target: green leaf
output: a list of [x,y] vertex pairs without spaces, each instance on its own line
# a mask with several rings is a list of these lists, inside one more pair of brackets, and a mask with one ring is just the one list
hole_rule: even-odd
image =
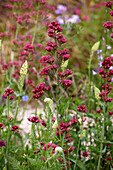
[[93,136],[91,137],[96,141],[101,142],[101,140]]
[[86,170],[85,166],[79,159],[77,162],[77,166],[83,170]]
[[102,153],[105,153],[106,151],[106,145],[105,147],[102,151]]

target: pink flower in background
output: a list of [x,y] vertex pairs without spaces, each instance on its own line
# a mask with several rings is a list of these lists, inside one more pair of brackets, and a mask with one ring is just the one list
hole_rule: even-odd
[[75,9],[75,14],[80,15],[82,14],[82,11],[78,8]]
[[88,152],[84,151],[83,151],[82,155],[84,156],[82,157],[89,157],[90,154]]
[[82,19],[87,22],[89,21],[89,16],[87,15],[83,15]]
[[2,140],[0,140],[0,147],[6,146],[6,143]]

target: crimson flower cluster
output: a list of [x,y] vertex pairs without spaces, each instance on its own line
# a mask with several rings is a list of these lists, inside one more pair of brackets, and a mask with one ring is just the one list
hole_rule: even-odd
[[58,72],[58,76],[61,77],[65,77],[72,74],[74,72],[72,70],[68,69],[63,72]]
[[4,127],[3,123],[0,123],[0,127],[2,130],[5,126]]
[[104,84],[102,87],[102,91],[99,95],[103,101],[104,100],[106,102],[111,102],[113,99],[111,97],[107,97],[110,92],[112,89],[112,88],[109,83],[110,83],[111,82],[111,78],[113,75],[113,70],[110,69],[111,66],[113,66],[113,57],[107,57],[107,59],[106,57],[102,63],[103,69],[102,67],[99,71],[99,74],[103,76],[101,77],[108,82],[108,83]]
[[71,80],[63,79],[58,81],[63,85],[64,88],[67,88],[72,85],[72,81]]
[[[50,146],[52,150],[52,155],[56,154],[55,153],[55,148],[60,147],[54,143],[49,143],[47,144],[40,142],[40,145],[43,146],[43,150],[45,151],[49,150]],[[68,154],[68,153],[73,151],[73,150],[76,148],[72,146],[68,147],[70,148],[64,149],[64,154]],[[37,154],[41,151],[38,149],[39,148],[35,149],[33,153],[36,154]],[[58,159],[60,163],[64,163],[64,162],[62,158],[58,158]],[[66,161],[66,163],[68,168],[68,164],[70,164],[70,165],[73,163]],[[46,160],[43,156],[42,160],[45,162]]]
[[[113,25],[113,21],[108,21],[104,23],[103,26],[108,29],[112,32]],[[110,14],[113,18],[113,1],[109,1],[105,3],[105,6],[111,9]],[[110,37],[113,38],[113,33],[112,34],[111,32]]]
[[0,140],[0,147],[6,146],[6,143],[2,140]]
[[19,127],[16,125],[15,125],[11,127],[11,131],[15,132],[13,133],[18,133],[19,131]]
[[6,99],[7,99],[8,95],[9,97],[9,99],[12,100],[16,97],[13,95],[11,95],[15,92],[10,88],[9,89],[5,89],[5,91],[2,97]]
[[51,147],[52,145],[52,154],[56,153],[55,152],[55,148],[59,146],[55,145],[57,144],[51,143],[46,144],[48,145],[44,144],[44,146],[43,150],[45,151]]
[[42,57],[39,59],[39,62],[43,64],[44,63],[45,64],[49,63],[50,64],[54,62],[54,58],[53,57],[52,59],[50,55],[46,55]]
[[69,127],[70,127],[77,124],[78,120],[76,117],[75,117],[70,119],[72,120],[68,123],[69,122],[62,122],[59,124],[60,130],[60,134],[59,133],[59,129],[57,125],[56,130],[57,130],[56,133],[57,137],[60,137],[61,134],[62,137],[64,133],[65,135],[64,139],[67,139],[67,142],[71,142],[71,135],[67,133],[70,131]]
[[46,127],[46,122],[44,120],[40,120],[38,116],[32,116],[34,117],[29,117],[28,120],[33,123],[40,123],[44,126]]
[[77,111],[82,112],[87,112],[87,109],[85,105],[80,105],[82,106],[78,106]]
[[52,41],[48,41],[47,44],[46,50],[49,52],[54,51],[58,48],[57,47],[56,41],[54,44]]
[[83,156],[84,157],[89,157],[89,153],[85,151],[84,150],[82,154]]
[[43,97],[44,91],[50,91],[51,87],[52,86],[45,86],[45,82],[43,83],[39,83],[37,87],[33,88],[35,89],[31,91],[34,93],[33,98],[37,99],[41,97],[42,95]]
[[[65,61],[69,59],[70,57],[69,50],[65,48],[63,49],[57,49],[63,44],[67,41],[63,36],[63,34],[61,34],[62,30],[63,30],[59,23],[55,21],[54,21],[50,24],[48,25],[49,29],[48,30],[48,36],[53,38],[54,40],[54,42],[50,41],[47,42],[47,47],[45,49],[50,53],[53,55],[53,51],[55,54],[55,58],[50,55],[46,55],[40,58],[39,61],[42,65],[45,65],[45,67],[40,71],[40,75],[49,75],[51,77],[55,77],[54,75],[58,70],[58,78],[60,77],[62,78],[72,74],[73,73],[72,70],[67,69],[67,70],[64,71],[64,73],[60,71],[60,67],[62,63],[62,61]],[[61,83],[62,87],[63,86],[66,88],[72,85],[72,81],[70,80],[63,79],[58,81]],[[47,66],[47,64],[48,64],[50,65]]]
[[48,75],[52,73],[50,72],[51,70],[56,71],[56,70],[58,66],[55,64],[54,65],[50,65],[45,67],[40,71],[40,75]]

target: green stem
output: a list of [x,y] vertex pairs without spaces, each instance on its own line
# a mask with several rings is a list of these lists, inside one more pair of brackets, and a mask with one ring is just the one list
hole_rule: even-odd
[[64,152],[62,152],[63,156],[64,163],[65,165],[65,169],[67,170],[66,162]]
[[36,100],[35,111],[35,117],[37,114],[37,112],[38,100]]
[[88,96],[89,100],[88,105],[88,114],[90,112],[91,104],[90,100],[91,98],[91,65],[93,54],[93,53],[92,51],[90,56],[88,69],[89,83],[89,91]]
[[21,91],[20,89],[19,94],[18,101],[16,109],[16,112],[14,120],[14,125],[15,123],[17,118],[19,106],[20,102]]
[[104,129],[105,123],[104,125],[104,121],[103,119],[103,124],[102,131],[101,140],[100,153],[98,163],[97,170],[100,170],[100,163],[102,155],[103,144],[104,136]]
[[[34,31],[32,42],[32,46],[34,43],[36,34],[38,21],[38,14],[37,15],[36,22],[35,26]],[[39,8],[39,4],[37,8],[37,14],[38,12],[40,7]]]
[[78,156],[79,152],[80,144],[80,137],[79,139],[77,151],[76,159],[74,167],[74,170],[76,169]]
[[8,106],[7,114],[8,126],[7,139],[7,147],[6,151],[7,163],[7,169],[9,169],[9,127],[10,129],[9,122],[9,118],[8,120],[9,116],[9,106],[10,108],[9,103],[9,95],[7,101],[8,102],[7,105],[8,103],[7,108]]

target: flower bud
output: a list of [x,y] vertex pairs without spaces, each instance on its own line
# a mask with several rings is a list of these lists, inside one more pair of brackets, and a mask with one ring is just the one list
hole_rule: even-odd
[[51,110],[53,106],[53,100],[49,98],[45,98],[44,101],[44,102],[48,103],[49,106]]
[[54,123],[52,128],[55,129],[56,129],[56,128],[58,125],[57,118]]
[[24,77],[27,73],[28,64],[27,61],[25,61],[20,70],[20,75],[24,75]]
[[96,42],[93,46],[92,45],[91,52],[95,53],[93,52],[97,51],[100,45],[100,41]]
[[57,152],[62,153],[63,151],[64,150],[60,147],[56,147],[55,149],[55,153],[59,153]]

